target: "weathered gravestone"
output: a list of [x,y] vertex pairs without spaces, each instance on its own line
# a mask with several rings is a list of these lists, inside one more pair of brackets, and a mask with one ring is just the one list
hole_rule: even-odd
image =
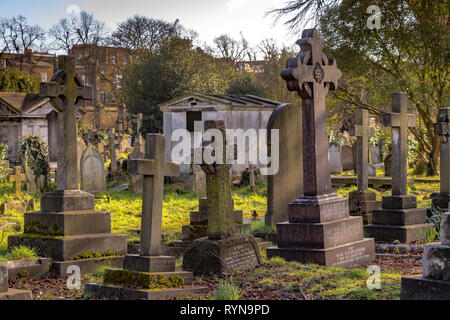
[[445,213],[442,218],[441,229],[441,244],[426,244],[422,260],[423,270],[423,277],[406,277],[402,278],[401,287],[401,300],[450,300],[450,213]]
[[[129,179],[130,191],[135,194],[142,194],[143,192],[143,176],[139,174],[133,174],[129,172]],[[141,147],[140,145],[135,145],[134,149],[133,147],[133,151],[128,157],[128,161],[133,160],[144,159],[145,154],[144,153],[140,151]]]
[[392,173],[392,154],[390,154],[385,158],[384,163],[384,170],[385,174],[383,174],[387,177],[391,177]]
[[341,146],[338,142],[332,142],[330,143],[329,144],[329,154],[328,152],[330,167],[330,173],[333,174],[340,174],[342,173],[341,152],[342,147]]
[[341,157],[342,171],[349,171],[357,169],[355,163],[354,158],[354,151],[352,146],[348,145],[343,145],[341,151]]
[[278,151],[280,155],[278,173],[267,176],[267,212],[265,218],[265,224],[269,226],[274,226],[278,223],[288,221],[288,204],[294,200],[303,193],[302,140],[302,131],[301,127],[302,121],[302,113],[300,107],[292,105],[284,104],[276,108],[273,112],[268,122],[267,128],[268,132],[267,142],[268,146],[268,152],[272,153],[272,148],[277,147],[271,145],[271,136],[272,130],[278,130],[279,136]]
[[8,284],[8,269],[6,265],[0,262],[0,300],[32,300],[32,293],[33,292],[29,291],[14,289],[9,289]]
[[27,177],[26,176],[26,175],[21,173],[21,167],[19,166],[15,166],[13,169],[13,174],[9,175],[8,176],[7,181],[13,184],[13,192],[15,195],[19,195],[21,192],[21,188],[22,182],[25,182]]
[[374,210],[372,217],[372,224],[365,226],[364,230],[369,235],[373,237],[378,241],[387,242],[399,241],[402,243],[412,243],[418,240],[424,239],[431,226],[430,224],[426,224],[426,209],[417,208],[417,201],[416,196],[407,194],[407,159],[408,127],[415,127],[415,115],[407,113],[407,102],[405,93],[394,93],[392,96],[392,113],[383,114],[383,120],[385,127],[392,127],[392,195],[383,197],[381,210]]
[[357,190],[349,193],[349,210],[352,215],[358,215],[363,217],[364,224],[370,224],[372,220],[372,211],[381,208],[381,202],[377,201],[375,192],[368,190],[368,172],[369,168],[368,153],[368,139],[375,135],[375,128],[369,126],[368,110],[359,110],[357,118],[357,125],[350,127],[350,135],[358,138],[356,145],[356,151],[357,155],[356,159],[357,177]]
[[7,214],[9,211],[14,210],[20,213],[24,213],[28,211],[34,211],[34,198],[30,199],[19,200],[21,192],[21,188],[22,182],[26,182],[26,175],[21,173],[21,166],[17,166],[12,169],[12,171],[7,177],[7,181],[13,184],[13,195],[18,199],[4,202],[0,206],[0,214]]
[[116,134],[114,129],[109,129],[107,130],[108,140],[108,144],[109,158],[111,162],[110,167],[110,171],[113,176],[117,175],[118,173],[117,158],[116,148],[118,148],[122,140],[121,136],[117,134]]
[[[75,73],[74,61],[66,56],[59,56],[58,61],[59,70],[54,74],[51,83],[41,83],[41,96],[50,98],[53,106],[58,113],[59,125],[59,141],[60,151],[58,155],[58,173],[57,190],[45,194],[41,199],[41,211],[24,214],[24,234],[8,237],[8,248],[24,245],[36,248],[41,255],[47,255],[53,258],[52,267],[57,275],[66,275],[69,266],[79,266],[82,273],[88,273],[93,271],[101,264],[110,263],[114,265],[121,265],[127,249],[126,235],[116,234],[111,234],[111,213],[94,211],[94,196],[78,188],[77,157],[77,128],[76,113],[82,101],[92,99],[93,91],[91,87],[83,86]],[[94,253],[102,258],[89,259]]]
[[[128,171],[133,174],[139,174],[144,176],[144,184],[142,212],[140,255],[126,255],[123,269],[106,269],[104,277],[104,284],[85,284],[85,294],[108,298],[115,298],[131,300],[138,299],[148,300],[190,293],[194,290],[205,289],[201,288],[186,287],[191,285],[193,276],[191,272],[175,272],[176,257],[160,256],[161,238],[162,214],[164,180],[164,176],[177,176],[179,172],[179,165],[169,162],[165,162],[165,136],[158,134],[148,134],[146,138],[146,146],[145,159],[130,159],[128,163]],[[124,286],[138,287],[138,289],[131,289]]]
[[103,159],[102,156],[96,148],[91,144],[83,153],[81,159],[80,169],[81,181],[81,190],[94,194],[106,192],[106,177]]
[[322,41],[316,29],[308,29],[303,31],[302,38],[296,43],[300,45],[301,50],[298,56],[287,61],[287,67],[281,73],[282,78],[287,81],[289,91],[297,91],[302,99],[303,131],[303,184],[304,194],[296,200],[289,204],[289,221],[277,224],[277,247],[267,248],[267,256],[271,258],[277,256],[293,261],[331,266],[351,267],[361,264],[366,264],[375,259],[374,239],[363,239],[363,222],[361,217],[350,217],[347,200],[332,193],[330,170],[328,158],[328,145],[325,98],[329,90],[336,89],[342,74],[337,67],[334,59],[328,59],[322,51]]
[[[183,259],[183,269],[191,271],[196,275],[221,274],[232,274],[235,269],[242,270],[248,270],[262,263],[259,248],[253,236],[247,235],[235,234],[235,219],[231,189],[230,171],[231,165],[229,160],[233,152],[227,152],[226,134],[224,120],[206,120],[204,124],[205,132],[210,129],[216,129],[220,134],[214,136],[214,140],[210,146],[208,141],[203,141],[204,152],[202,168],[207,176],[207,213],[208,225],[207,229],[208,237],[195,240],[192,245],[185,253]],[[211,156],[210,161],[205,160],[206,153]]]
[[438,121],[435,125],[435,133],[442,138],[440,146],[440,193],[432,196],[432,207],[441,209],[443,211],[450,211],[450,108],[441,108],[439,114]]

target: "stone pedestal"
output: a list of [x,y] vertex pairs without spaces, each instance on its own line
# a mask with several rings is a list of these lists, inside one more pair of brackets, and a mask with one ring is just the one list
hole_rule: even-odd
[[372,222],[372,213],[374,210],[381,209],[381,202],[376,200],[376,194],[373,192],[368,190],[360,191],[355,190],[355,191],[349,193],[349,210],[351,215],[356,216],[362,216],[364,225],[371,224]]
[[237,269],[243,271],[251,269],[262,264],[262,260],[257,242],[252,235],[235,235],[222,239],[209,239],[207,237],[195,240],[190,248],[184,253],[182,269],[192,271],[195,276],[206,275],[215,275],[232,274]]
[[24,234],[8,237],[8,247],[23,245],[31,246],[37,249],[41,255],[53,257],[52,268],[61,276],[66,274],[66,268],[70,265],[80,266],[82,273],[93,272],[101,263],[111,263],[115,265],[121,265],[127,249],[126,235],[116,234],[111,234],[111,213],[94,211],[94,196],[81,190],[59,190],[45,194],[41,200],[41,212],[24,214]]
[[290,261],[299,261],[303,263],[313,263],[327,266],[350,267],[369,263],[375,259],[375,244],[373,239],[363,239],[363,222],[361,217],[349,217],[348,201],[334,194],[326,194],[318,196],[302,196],[289,205],[289,222],[277,224],[277,247],[267,248],[267,254],[269,258],[278,256]]
[[383,197],[382,209],[373,211],[372,224],[368,225],[364,227],[364,232],[378,241],[391,243],[397,240],[403,243],[413,243],[424,238],[427,232],[433,226],[426,223],[427,211],[426,209],[417,208],[416,196],[406,195],[392,195]]
[[402,278],[401,297],[402,300],[450,300],[450,212],[443,215],[441,230],[441,244],[430,244],[425,247],[422,261],[423,265],[423,277],[408,277]]
[[3,300],[32,300],[32,295],[31,291],[20,290],[14,289],[9,289],[8,284],[8,269],[6,265],[1,263],[0,264],[0,301]]

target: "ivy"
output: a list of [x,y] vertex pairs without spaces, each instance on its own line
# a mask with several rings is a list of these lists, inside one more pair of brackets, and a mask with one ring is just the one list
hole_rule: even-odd
[[6,162],[8,153],[8,146],[0,143],[0,183],[5,183],[6,181],[6,171],[8,167]]
[[[45,176],[47,182],[49,175],[50,171],[49,160],[49,153],[47,144],[41,140],[40,136],[28,136],[22,138],[22,144],[20,148],[17,153],[18,158],[22,161],[26,159],[26,164],[28,168],[30,168],[35,176],[36,184],[41,175]],[[24,163],[22,163],[22,167],[26,167]]]

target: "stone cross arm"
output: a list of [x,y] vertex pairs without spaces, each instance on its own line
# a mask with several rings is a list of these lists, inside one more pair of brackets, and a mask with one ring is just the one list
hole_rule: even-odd
[[367,135],[367,137],[373,137],[377,134],[376,133],[375,127],[358,125],[355,125],[350,127],[350,131],[349,132],[350,136],[361,137]]
[[26,181],[26,175],[21,173],[21,171],[20,166],[16,166],[18,167],[14,167],[13,172],[13,174],[8,176],[8,182],[12,183],[13,182],[19,183],[23,181]]
[[[140,159],[132,159],[128,160],[127,169],[130,174],[138,174],[146,176],[152,176],[156,174],[159,169],[159,166],[156,160]],[[171,162],[165,162],[164,165],[164,171],[163,175],[169,177],[174,177],[179,175],[179,165]]]
[[412,128],[416,126],[416,116],[413,114],[406,114],[407,118],[402,114],[400,113],[386,113],[384,114],[383,115],[383,124],[387,127],[401,127],[403,121],[406,119],[406,123],[409,128]]

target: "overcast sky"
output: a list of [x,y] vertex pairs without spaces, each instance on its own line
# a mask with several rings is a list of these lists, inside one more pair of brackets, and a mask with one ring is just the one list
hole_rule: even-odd
[[67,11],[80,9],[93,13],[96,18],[106,23],[112,31],[118,23],[133,15],[137,14],[169,21],[173,21],[178,18],[183,26],[187,28],[197,30],[200,40],[211,44],[214,38],[225,33],[237,39],[241,30],[252,47],[256,45],[265,38],[273,38],[277,40],[278,45],[292,46],[300,35],[296,36],[291,35],[281,22],[274,26],[274,17],[263,17],[269,9],[282,7],[288,0],[0,0],[0,17],[11,17],[20,14],[26,17],[32,24],[37,23],[47,30],[52,25],[58,22],[60,18],[67,16]]

